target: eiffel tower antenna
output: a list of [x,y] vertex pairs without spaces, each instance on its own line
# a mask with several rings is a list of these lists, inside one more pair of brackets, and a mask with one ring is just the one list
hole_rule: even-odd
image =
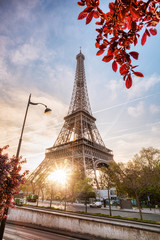
[[34,179],[43,173],[45,175],[49,174],[50,171],[53,171],[54,166],[62,163],[65,158],[74,169],[83,170],[86,175],[90,171],[94,171],[96,181],[98,186],[96,175],[96,169],[104,165],[108,165],[113,159],[113,155],[111,150],[105,147],[105,145],[95,124],[96,119],[93,117],[89,100],[86,81],[85,75],[84,62],[85,58],[80,49],[79,53],[76,57],[77,63],[73,91],[69,108],[68,113],[66,117],[64,117],[64,124],[53,146],[47,149],[46,150],[45,158],[35,171],[31,174],[30,179]]

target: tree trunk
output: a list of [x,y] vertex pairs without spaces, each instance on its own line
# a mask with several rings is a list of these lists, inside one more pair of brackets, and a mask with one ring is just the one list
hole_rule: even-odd
[[37,194],[38,195],[37,202],[37,207],[39,202],[39,197],[40,189]]
[[44,200],[44,193],[42,188],[41,187],[42,199],[42,203]]
[[85,198],[85,211],[87,214],[87,198]]
[[109,188],[108,189],[108,195],[109,207],[109,215],[112,216],[111,205],[110,201],[110,197]]
[[52,194],[53,195],[51,191],[51,195],[50,204],[50,209],[52,205],[52,196],[53,198]]
[[51,196],[50,203],[50,209],[52,205],[52,198]]
[[0,227],[0,240],[3,240],[3,236],[5,228],[5,226],[7,218],[8,212],[8,208],[5,208],[4,213],[5,216],[6,214],[6,217],[2,219]]
[[137,205],[139,212],[141,221],[142,220],[143,220],[142,214],[141,207],[139,199],[139,197],[136,192],[136,197]]

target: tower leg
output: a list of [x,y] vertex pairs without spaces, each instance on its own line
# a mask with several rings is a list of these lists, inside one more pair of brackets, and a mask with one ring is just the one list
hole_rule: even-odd
[[94,172],[95,180],[97,187],[97,189],[99,189],[99,185],[97,177],[96,168],[94,160],[94,158],[92,156],[93,168]]
[[86,164],[84,150],[84,146],[82,152],[83,150],[83,161],[84,171],[85,177],[86,175]]

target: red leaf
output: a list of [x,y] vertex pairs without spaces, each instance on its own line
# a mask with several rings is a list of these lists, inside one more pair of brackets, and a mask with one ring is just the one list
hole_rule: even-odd
[[103,12],[98,6],[97,9],[98,11],[101,16],[105,14]]
[[133,69],[137,67],[139,66],[137,64],[136,66],[132,66],[132,70]]
[[104,21],[102,18],[101,21],[94,23],[97,25],[103,25]]
[[119,70],[121,75],[124,75],[128,73],[128,69],[126,65],[127,64],[123,64],[120,68],[120,70]]
[[123,75],[123,80],[124,82],[127,76],[126,74],[124,77]]
[[139,12],[137,11],[136,10],[133,6],[132,8],[131,6],[130,11],[132,18],[137,19],[139,18]]
[[103,43],[107,46],[109,43],[109,41],[105,39],[104,38]]
[[118,67],[118,66],[116,61],[113,61],[112,66],[113,71],[116,72]]
[[93,17],[95,18],[99,18],[99,16],[98,11],[94,11]]
[[88,7],[84,9],[83,12],[87,12],[88,13],[92,11],[93,9],[93,7]]
[[132,85],[132,78],[130,74],[129,74],[126,80],[125,84],[127,89],[129,89]]
[[138,40],[136,36],[135,37],[134,42],[134,46],[136,46],[138,42]]
[[144,75],[140,72],[133,72],[134,75],[138,77],[144,77]]
[[108,33],[110,29],[107,27],[107,26],[103,28],[103,32],[104,32]]
[[104,53],[104,49],[103,51],[102,49],[98,51],[96,55],[98,56]]
[[91,21],[92,20],[94,11],[91,11],[88,15],[86,19],[86,24],[89,24]]
[[78,2],[78,4],[77,2],[78,6],[84,6],[86,4],[82,2]]
[[132,21],[132,18],[130,17],[128,17],[129,24],[128,22],[128,24],[131,30],[131,27],[133,31],[136,31],[137,24],[136,21]]
[[145,31],[148,36],[150,37],[150,34],[147,28]]
[[78,18],[78,20],[80,20],[86,17],[87,16],[87,12],[82,11],[79,15]]
[[121,75],[125,75],[128,74],[128,69],[123,69],[125,70],[121,71],[120,72]]
[[96,49],[97,48],[99,48],[99,44],[100,45],[97,41],[95,44]]
[[102,60],[102,61],[107,62],[111,61],[113,59],[113,55],[108,55],[104,56],[104,58]]
[[138,59],[139,53],[134,51],[133,51],[129,53],[133,58],[137,60]]
[[109,2],[109,6],[110,10],[113,10],[114,12],[115,5],[112,1],[110,4]]
[[106,44],[102,44],[99,46],[100,47],[98,48],[104,50],[102,49],[106,48],[107,45]]
[[152,35],[156,35],[157,34],[157,30],[152,28],[150,29],[149,30]]
[[147,38],[147,33],[146,35],[145,31],[142,37],[141,41],[142,47],[145,43]]

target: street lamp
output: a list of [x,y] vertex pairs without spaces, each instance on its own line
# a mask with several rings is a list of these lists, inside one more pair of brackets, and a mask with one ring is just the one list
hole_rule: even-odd
[[[17,159],[19,156],[20,150],[22,141],[23,133],[25,125],[27,115],[29,106],[30,104],[33,105],[42,105],[46,108],[45,109],[44,113],[48,113],[52,111],[52,110],[45,105],[46,104],[40,103],[35,103],[31,102],[31,95],[30,93],[27,105],[25,114],[23,123],[20,137],[17,150],[16,157]],[[5,218],[1,221],[0,232],[0,240],[4,239],[3,238],[4,231],[7,217],[8,212],[8,208],[9,207],[5,208],[4,212],[6,216],[6,218]]]
[[27,105],[25,114],[23,123],[20,137],[18,146],[17,151],[16,157],[18,158],[19,156],[21,145],[23,133],[25,124],[28,111],[30,103],[32,105],[39,105],[39,104],[44,106],[45,108],[45,109],[44,113],[48,113],[52,111],[52,110],[45,105],[46,104],[40,103],[35,103],[31,102],[31,95],[30,93]]

